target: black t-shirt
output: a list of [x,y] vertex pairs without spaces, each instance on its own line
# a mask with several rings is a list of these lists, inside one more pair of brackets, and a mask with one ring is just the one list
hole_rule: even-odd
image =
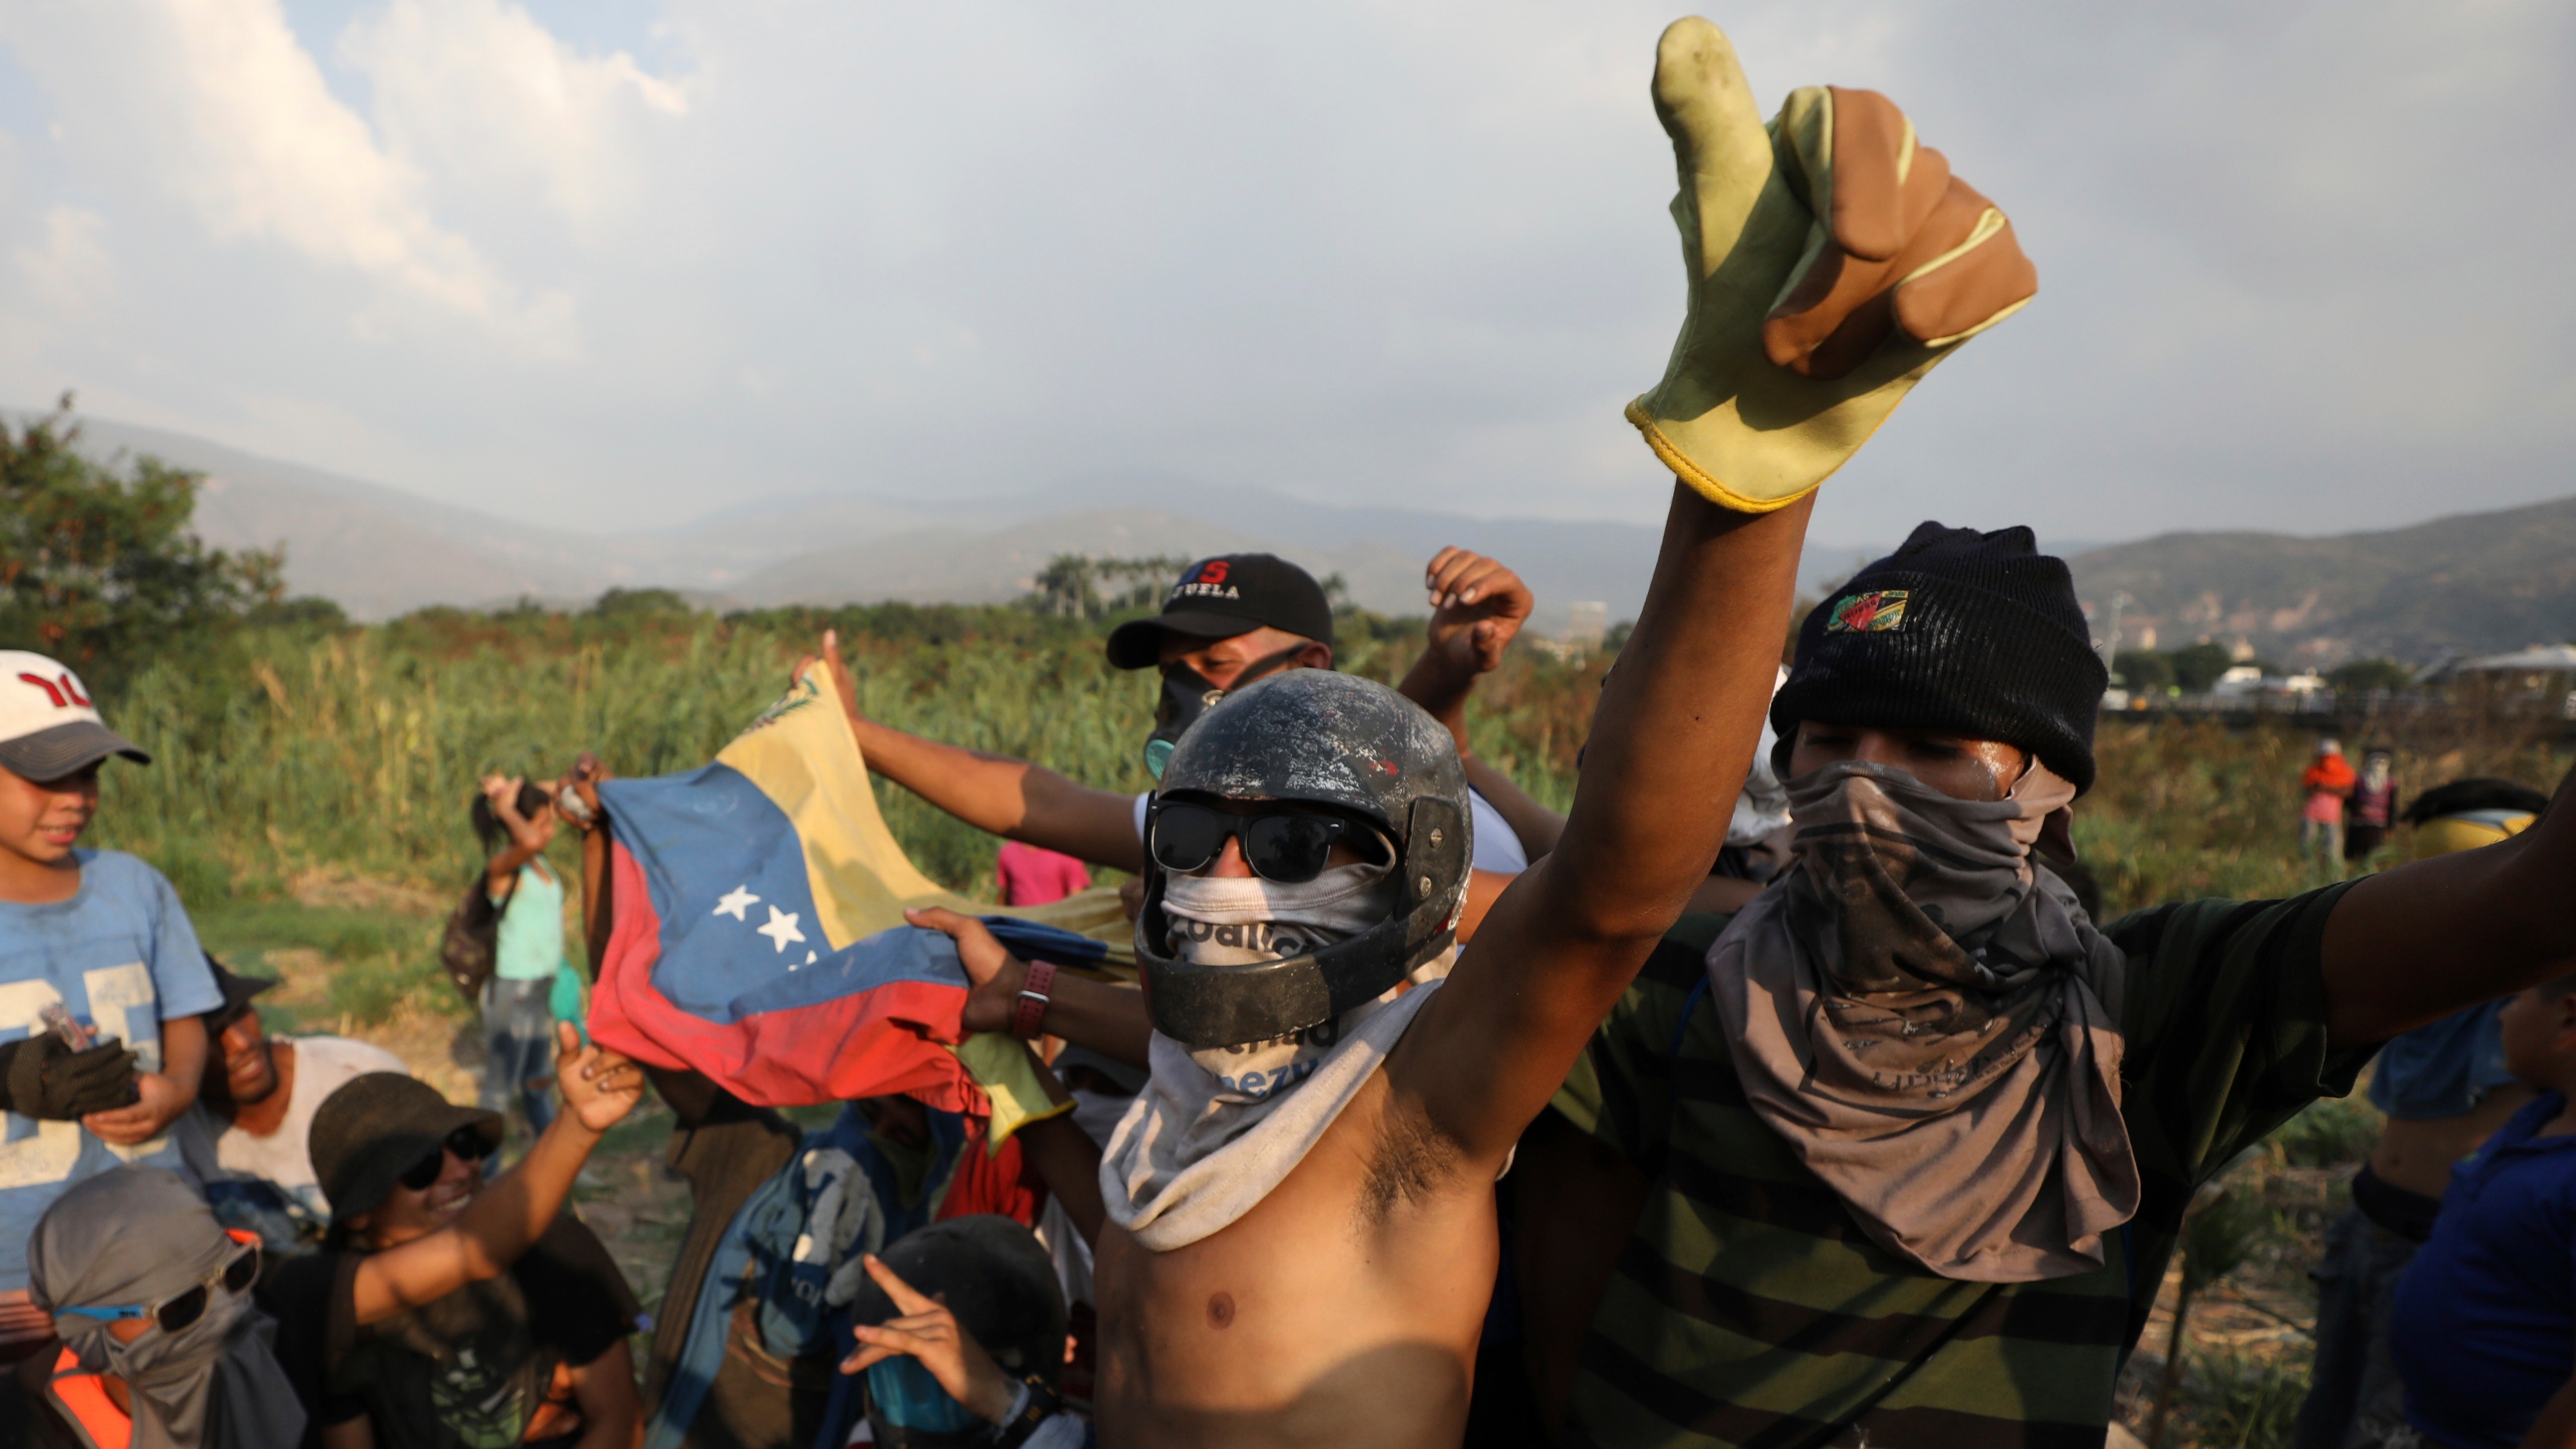
[[630,1332],[640,1307],[612,1259],[592,1232],[569,1215],[559,1218],[508,1273],[372,1325],[355,1322],[353,1284],[364,1252],[331,1249],[280,1264],[260,1283],[259,1295],[279,1324],[276,1353],[303,1399],[315,1427],[369,1417],[380,1449],[469,1449],[519,1444],[559,1365],[585,1366]]

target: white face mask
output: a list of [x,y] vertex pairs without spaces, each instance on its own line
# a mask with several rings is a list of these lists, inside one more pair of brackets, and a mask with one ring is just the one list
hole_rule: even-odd
[[[1169,876],[1162,905],[1170,921],[1170,950],[1181,959],[1203,965],[1252,965],[1291,958],[1352,937],[1389,919],[1395,902],[1390,864],[1354,864],[1328,868],[1308,883],[1284,884],[1253,877]],[[1397,995],[1400,988],[1340,1018],[1271,1040],[1190,1051],[1194,1061],[1218,1081],[1217,1100],[1260,1101],[1303,1080],[1358,1019]]]

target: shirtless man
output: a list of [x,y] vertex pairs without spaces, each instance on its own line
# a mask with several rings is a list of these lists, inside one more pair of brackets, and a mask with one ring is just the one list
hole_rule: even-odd
[[[1680,451],[1663,547],[1637,628],[1604,690],[1573,809],[1555,849],[1506,890],[1451,970],[1449,929],[1465,893],[1467,790],[1449,734],[1381,685],[1301,670],[1232,693],[1180,739],[1155,800],[1138,949],[1154,1019],[1151,1079],[1110,1143],[1099,1178],[1109,1219],[1098,1242],[1099,1432],[1106,1445],[1455,1445],[1498,1254],[1493,1183],[1590,1034],[1711,869],[1757,740],[1784,633],[1811,493],[1949,345],[2028,298],[2030,270],[1991,209],[1913,205],[1894,131],[1847,126],[1859,149],[1839,151],[1832,127],[1783,128],[1779,166],[1828,167],[1854,205],[1880,204],[1877,261],[1808,240],[1823,224],[1774,172],[1774,150],[1722,37],[1700,21],[1668,31],[1658,62],[1655,97],[1681,157],[1693,312],[1665,385],[1631,411],[1653,440],[1676,436],[1727,458],[1730,478],[1715,478]],[[980,977],[1003,952],[975,922],[929,911],[913,919],[950,932]],[[1654,421],[1697,387],[1693,422]],[[1936,200],[1947,174],[1913,166]],[[1910,330],[1937,316],[1937,344]]]

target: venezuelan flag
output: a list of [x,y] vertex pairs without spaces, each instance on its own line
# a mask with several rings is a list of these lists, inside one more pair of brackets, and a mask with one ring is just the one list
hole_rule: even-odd
[[946,1111],[994,1118],[994,1143],[1047,1106],[1015,1043],[1001,1036],[966,1037],[959,1020],[970,984],[946,935],[904,924],[902,910],[933,905],[983,917],[1017,954],[1076,968],[1133,962],[1128,928],[1112,888],[1098,888],[1047,906],[1014,909],[973,902],[935,886],[909,862],[885,826],[836,688],[820,668],[811,670],[707,766],[681,775],[609,781],[600,789],[611,827],[612,929],[588,1021],[595,1041],[650,1065],[696,1070],[755,1105],[810,1105],[899,1092]]

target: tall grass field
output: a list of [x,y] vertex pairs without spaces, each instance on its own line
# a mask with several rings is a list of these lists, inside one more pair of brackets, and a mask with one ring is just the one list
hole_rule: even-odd
[[[1139,745],[1150,724],[1157,679],[1106,667],[1098,626],[1038,619],[1018,610],[876,610],[720,618],[677,611],[634,618],[438,611],[364,628],[245,630],[207,653],[168,656],[128,671],[106,704],[112,723],[157,755],[154,767],[110,766],[95,843],[128,849],[158,864],[219,939],[227,918],[276,924],[293,916],[276,908],[333,881],[373,881],[436,897],[460,891],[478,861],[465,809],[485,772],[552,777],[588,748],[623,775],[653,775],[700,766],[780,691],[795,660],[837,624],[867,713],[939,740],[1031,759],[1102,789],[1147,789]],[[2077,842],[2105,888],[2107,914],[2192,896],[2269,897],[2320,882],[2296,860],[2297,780],[2315,736],[2279,726],[2235,730],[2217,722],[2133,725],[2111,717],[2098,733],[2099,784],[2077,807]],[[1481,688],[1471,712],[1474,746],[1544,804],[1567,805],[1605,661],[1562,662],[1518,650]],[[2421,729],[2391,740],[2406,790],[2467,774],[2500,774],[2546,788],[2561,768],[2545,739]],[[892,831],[928,875],[970,894],[989,893],[995,841],[881,781],[879,792]],[[366,1016],[431,976],[429,926],[358,909],[330,944],[401,959],[400,978],[364,988]],[[1343,666],[1382,680],[1397,677],[1418,648],[1419,625],[1373,621],[1345,636]]]

